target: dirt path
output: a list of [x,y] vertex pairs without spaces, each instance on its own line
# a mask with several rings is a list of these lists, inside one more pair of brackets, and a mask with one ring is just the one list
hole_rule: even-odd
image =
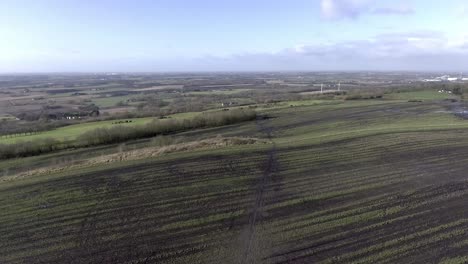
[[247,228],[247,241],[245,241],[245,246],[240,263],[255,263],[259,256],[256,254],[261,247],[262,242],[260,241],[257,228],[261,219],[265,193],[267,189],[268,184],[271,180],[272,176],[276,171],[278,166],[277,155],[277,150],[275,142],[273,140],[272,131],[271,127],[266,126],[266,122],[265,119],[257,118],[256,123],[259,130],[267,135],[267,137],[272,143],[272,148],[267,152],[268,158],[264,167],[262,177],[258,185],[256,193],[255,203],[249,219],[249,224]]

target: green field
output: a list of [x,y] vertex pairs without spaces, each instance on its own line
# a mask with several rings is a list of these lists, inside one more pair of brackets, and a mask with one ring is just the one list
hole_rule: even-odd
[[[14,143],[20,141],[31,141],[39,139],[51,138],[56,139],[62,141],[72,141],[82,134],[91,130],[99,128],[107,128],[115,126],[130,126],[143,125],[155,119],[152,117],[148,117],[144,118],[137,118],[121,119],[105,121],[87,122],[79,124],[62,127],[52,130],[30,135],[31,134],[24,134],[12,136],[0,136],[0,144],[9,144]],[[188,119],[192,118],[197,115],[202,114],[201,112],[185,112],[171,115],[168,117],[178,119]],[[216,109],[208,112],[220,111]],[[125,121],[132,121],[127,123]],[[123,121],[122,123],[119,122]]]
[[455,95],[444,92],[440,94],[438,91],[432,90],[426,90],[424,91],[404,92],[396,93],[392,93],[385,95],[386,100],[387,99],[400,100],[436,100],[451,99],[455,99],[458,97]]
[[[0,202],[0,263],[221,263],[285,263],[464,263],[468,257],[468,210],[465,203],[468,198],[468,120],[457,117],[443,104],[438,102],[411,103],[397,100],[325,101],[290,102],[259,107],[257,111],[265,118],[229,126],[190,131],[172,136],[190,141],[221,136],[253,137],[261,138],[270,143],[185,151],[138,160],[70,168],[57,172],[14,178],[22,163],[34,168],[72,164],[122,150],[122,146],[110,146],[61,152],[35,157],[0,162]],[[127,143],[124,148],[138,149],[148,145],[147,140]]]
[[[53,138],[62,141],[73,141],[80,135],[88,131],[98,128],[106,128],[121,125],[128,126],[143,125],[155,119],[150,117],[148,118],[137,118],[105,121],[89,122],[73,125],[71,125],[31,135],[29,134],[24,134],[12,136],[0,136],[0,144],[9,144],[21,141],[32,141],[38,139]],[[285,108],[292,106],[317,105],[318,104],[336,104],[337,102],[314,100],[307,101],[294,101],[269,105],[259,105],[258,110]],[[181,113],[170,115],[171,118],[184,119],[192,118],[197,115],[202,114],[202,112],[184,112],[186,113]],[[221,111],[218,109],[214,109],[205,112]],[[132,121],[129,123],[119,123],[119,121],[128,121]],[[228,109],[236,109],[242,107],[231,107]]]
[[0,121],[7,120],[5,121],[11,120],[15,120],[15,117],[11,115],[7,114],[2,114],[4,115],[0,115]]
[[[80,135],[88,131],[93,130],[97,128],[103,128],[122,125],[127,126],[132,126],[144,124],[150,122],[154,118],[137,118],[133,119],[114,120],[108,121],[90,122],[67,126],[58,128],[54,130],[47,131],[40,133],[32,135],[20,135],[13,137],[5,137],[7,136],[0,137],[0,144],[2,143],[6,144],[13,143],[20,141],[29,141],[38,139],[51,138],[56,139],[62,141],[70,141],[76,139]],[[132,121],[129,123],[115,124],[116,122],[123,121],[128,121]]]
[[121,101],[125,103],[127,103],[127,99],[128,100],[136,96],[132,95],[128,95],[126,96],[115,96],[111,97],[95,98],[92,99],[92,102],[96,105],[103,108],[114,107]]
[[199,91],[189,92],[185,94],[196,95],[232,95],[244,92],[251,91],[251,89],[234,89],[230,90],[221,90],[203,91]]

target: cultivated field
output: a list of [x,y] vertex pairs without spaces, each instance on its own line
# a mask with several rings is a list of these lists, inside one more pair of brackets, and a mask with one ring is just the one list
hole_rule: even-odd
[[[0,212],[0,263],[440,263],[463,263],[468,261],[468,211],[465,202],[468,197],[467,159],[468,155],[468,121],[452,110],[461,104],[430,97],[421,102],[408,102],[407,97],[394,100],[325,100],[293,101],[257,107],[258,120],[226,126],[189,131],[169,137],[187,142],[224,137],[259,138],[262,143],[238,145],[202,147],[188,151],[178,151],[159,156],[90,165],[84,161],[112,153],[137,150],[149,144],[147,140],[130,142],[124,145],[113,145],[61,152],[40,156],[0,162]],[[18,175],[26,163],[31,168],[47,168],[53,166],[61,169]]]

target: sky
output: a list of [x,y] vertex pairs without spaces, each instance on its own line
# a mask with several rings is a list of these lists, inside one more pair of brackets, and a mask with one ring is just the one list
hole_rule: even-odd
[[37,72],[148,72],[199,71],[439,71],[468,71],[468,0],[232,0],[0,0],[0,73]]

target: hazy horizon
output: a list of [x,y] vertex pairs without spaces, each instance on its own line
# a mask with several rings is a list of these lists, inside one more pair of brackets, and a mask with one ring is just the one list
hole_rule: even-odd
[[5,41],[0,42],[0,73],[92,73],[96,72],[143,73],[204,72],[348,72],[367,71],[384,72],[388,71],[411,72],[468,72],[468,31],[465,27],[468,23],[468,3],[462,0],[440,1],[404,0],[293,0],[285,2],[235,0],[217,1],[211,0],[189,1],[178,0],[140,1],[65,1],[53,0],[47,1],[7,0],[0,3],[0,33]]

